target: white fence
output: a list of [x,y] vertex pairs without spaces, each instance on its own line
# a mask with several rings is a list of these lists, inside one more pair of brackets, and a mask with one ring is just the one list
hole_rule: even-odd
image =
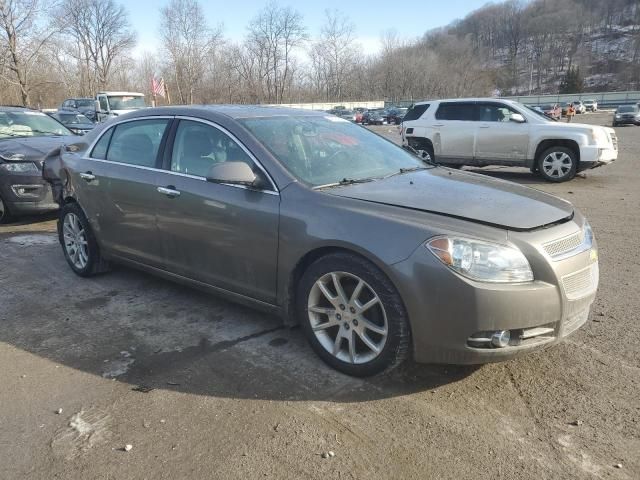
[[386,103],[382,100],[377,101],[367,101],[345,102],[335,102],[313,103],[283,104],[273,104],[268,106],[272,106],[316,110],[320,110],[324,111],[333,109],[337,107],[344,107],[347,109],[353,109],[358,107],[370,109],[377,108],[383,108]]

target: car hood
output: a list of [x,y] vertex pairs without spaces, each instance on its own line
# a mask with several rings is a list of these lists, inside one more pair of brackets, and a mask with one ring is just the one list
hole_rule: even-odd
[[571,203],[555,196],[510,182],[493,179],[483,175],[437,167],[396,176],[376,181],[333,188],[326,191],[332,195],[427,212],[466,220],[516,231],[530,230],[569,220],[573,217],[574,210]]
[[0,140],[0,155],[7,155],[20,154],[24,155],[24,160],[30,160],[35,161],[43,160],[46,154],[55,149],[60,147],[64,144],[74,140],[77,137],[63,136],[35,136],[33,137],[28,137],[12,138]]

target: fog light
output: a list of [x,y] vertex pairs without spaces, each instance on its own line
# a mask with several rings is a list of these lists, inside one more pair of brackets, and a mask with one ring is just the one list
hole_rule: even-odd
[[491,343],[494,347],[501,348],[507,347],[509,343],[510,339],[510,331],[497,331],[491,335]]

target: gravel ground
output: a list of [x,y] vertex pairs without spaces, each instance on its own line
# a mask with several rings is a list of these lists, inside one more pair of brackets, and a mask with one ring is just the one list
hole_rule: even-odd
[[[35,218],[0,229],[0,479],[54,479],[400,478],[479,479],[640,478],[640,296],[637,289],[640,276],[640,168],[640,129],[633,127],[619,127],[620,157],[614,165],[588,172],[585,177],[557,185],[544,183],[524,169],[483,168],[482,173],[533,186],[569,199],[588,216],[600,245],[601,286],[590,320],[580,331],[554,348],[510,362],[474,368],[409,364],[390,375],[360,381],[339,374],[325,367],[308,348],[299,329],[282,329],[276,319],[125,268],[86,281],[71,274],[55,241],[53,217]],[[594,124],[610,124],[610,114],[591,114],[577,119]],[[375,131],[399,140],[395,127],[375,127]]]

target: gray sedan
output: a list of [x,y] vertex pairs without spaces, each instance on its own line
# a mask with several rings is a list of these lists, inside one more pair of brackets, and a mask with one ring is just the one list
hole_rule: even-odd
[[122,263],[281,315],[287,324],[299,324],[319,357],[346,374],[366,376],[392,368],[411,355],[416,361],[469,364],[502,360],[552,344],[579,328],[588,317],[598,284],[597,249],[590,226],[578,210],[562,199],[515,184],[423,163],[417,156],[348,121],[325,113],[263,107],[219,106],[146,109],[119,117],[81,137],[47,162],[44,171],[62,207],[59,232],[64,254],[73,272],[85,277],[107,270],[110,262]]

